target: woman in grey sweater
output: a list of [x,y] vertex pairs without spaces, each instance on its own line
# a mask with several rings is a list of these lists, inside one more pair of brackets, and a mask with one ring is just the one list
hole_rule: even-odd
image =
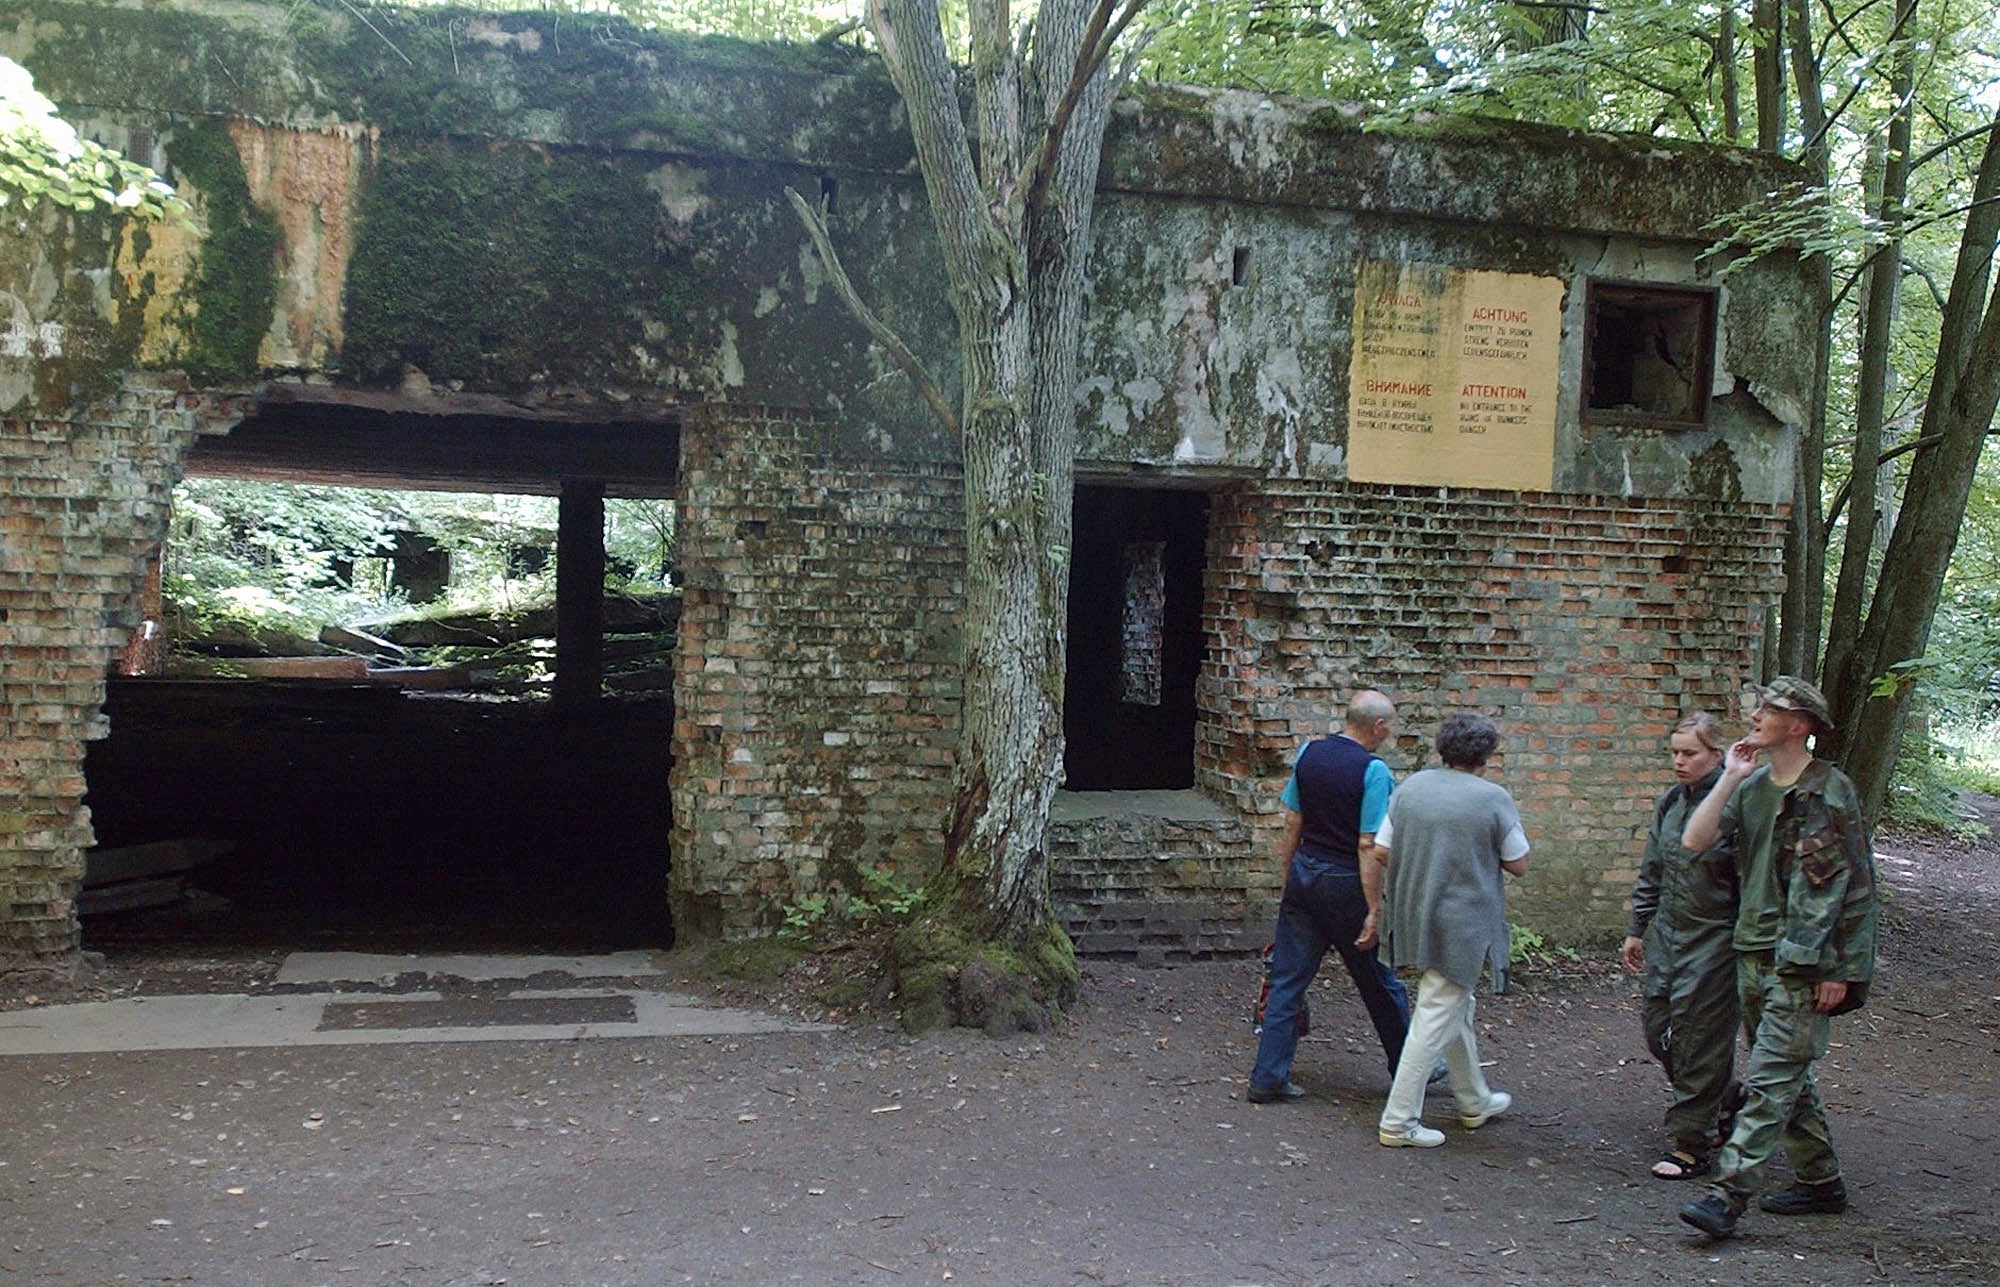
[[1444,766],[1416,773],[1397,789],[1376,839],[1375,860],[1385,862],[1383,948],[1391,965],[1412,967],[1420,972],[1415,1008],[1392,1088],[1379,1122],[1378,1141],[1392,1147],[1435,1147],[1446,1142],[1443,1133],[1421,1124],[1425,1087],[1432,1064],[1442,1055],[1462,1126],[1475,1130],[1510,1107],[1511,1096],[1488,1087],[1480,1067],[1473,1022],[1473,990],[1484,967],[1491,967],[1496,986],[1504,984],[1508,948],[1501,874],[1523,875],[1529,849],[1513,800],[1505,789],[1481,776],[1500,739],[1496,726],[1484,716],[1460,712],[1446,718],[1435,741]]

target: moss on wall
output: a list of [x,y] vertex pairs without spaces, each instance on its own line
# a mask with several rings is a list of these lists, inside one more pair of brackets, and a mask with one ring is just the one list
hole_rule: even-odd
[[198,263],[171,319],[184,336],[176,361],[197,384],[217,384],[250,376],[258,370],[258,349],[272,319],[276,299],[278,226],[275,218],[252,202],[242,162],[225,124],[206,120],[177,135],[168,147],[170,179],[197,198],[207,230]]
[[[753,43],[727,37],[644,30],[612,18],[540,13],[484,14],[465,10],[385,11],[374,28],[339,20],[300,26],[297,45],[328,106],[350,119],[367,119],[391,133],[523,135],[583,144],[643,143],[656,149],[779,155],[820,134],[836,135],[843,148],[879,146],[883,167],[897,168],[910,159],[908,135],[886,129],[895,95],[872,55],[845,45]],[[874,111],[856,103],[830,113],[828,80],[849,81],[844,93],[875,97]]]
[[192,113],[227,111],[273,119],[283,117],[311,99],[309,80],[287,72],[288,43],[278,36],[311,12],[299,6],[237,9],[231,22],[213,13],[191,13],[151,5],[114,8],[104,4],[67,4],[33,0],[0,4],[0,25],[19,28],[9,43],[36,78],[37,88],[59,103],[136,103],[163,110]]
[[459,380],[482,388],[519,388],[539,380],[578,381],[616,379],[641,342],[644,317],[671,316],[686,306],[687,289],[680,279],[658,201],[645,184],[644,171],[630,161],[523,145],[409,148],[384,145],[363,207],[347,287],[347,338],[342,360],[348,374],[368,382],[393,377],[407,364],[440,381]]
[[14,414],[94,402],[113,394],[124,371],[139,366],[137,322],[144,302],[133,289],[145,290],[143,282],[130,281],[117,262],[122,238],[129,227],[144,235],[145,224],[135,215],[103,208],[78,212],[46,203],[30,211],[12,207],[0,213],[0,295],[8,300],[11,312],[0,320],[9,342],[0,351],[0,413]]

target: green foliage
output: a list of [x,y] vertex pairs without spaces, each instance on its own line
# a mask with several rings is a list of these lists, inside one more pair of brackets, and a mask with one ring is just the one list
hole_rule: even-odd
[[785,907],[783,933],[802,940],[819,940],[831,936],[843,937],[899,928],[908,922],[925,905],[925,889],[887,867],[859,867],[856,872],[862,886],[860,893],[851,893],[835,882],[826,893],[807,896]]
[[[1963,840],[1983,837],[1988,829],[1960,802],[1961,770],[1946,750],[1928,738],[1906,735],[1891,780],[1884,812],[1898,824],[1947,832]],[[2000,782],[2000,773],[1990,768],[1976,780]]]
[[0,57],[0,208],[30,208],[45,202],[80,211],[106,207],[156,217],[183,209],[172,188],[149,168],[128,159],[118,152],[79,136],[74,128],[57,116],[54,104],[36,89],[30,72],[10,59]]
[[170,553],[163,588],[168,607],[168,634],[176,639],[213,634],[227,626],[252,634],[274,630],[314,639],[323,623],[353,618],[374,604],[339,583],[337,564],[385,551],[392,537],[376,494],[345,489],[189,480],[177,487],[168,544]]
[[[420,532],[452,555],[452,586],[435,610],[476,611],[505,615],[553,602],[554,566],[527,573],[513,563],[518,549],[549,549],[554,543],[557,503],[553,498],[419,493],[190,479],[176,489],[165,590],[170,606],[170,633],[179,637],[209,633],[226,623],[251,631],[277,629],[311,638],[322,625],[383,617],[407,606],[387,580],[385,560],[404,532]],[[666,502],[608,502],[606,553],[635,569],[625,582],[658,591],[671,558],[672,506]],[[533,648],[523,643],[522,667],[537,663]]]
[[1554,970],[1581,963],[1582,957],[1573,947],[1552,947],[1541,933],[1521,923],[1510,923],[1508,927],[1509,938],[1508,957],[1510,964],[1519,964],[1546,970]]

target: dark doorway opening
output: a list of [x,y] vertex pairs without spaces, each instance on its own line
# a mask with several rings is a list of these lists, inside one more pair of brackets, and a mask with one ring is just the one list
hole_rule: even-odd
[[1081,485],[1076,488],[1068,622],[1069,652],[1065,708],[1066,788],[1073,791],[1186,789],[1193,786],[1197,681],[1204,647],[1200,616],[1209,498],[1200,491]]

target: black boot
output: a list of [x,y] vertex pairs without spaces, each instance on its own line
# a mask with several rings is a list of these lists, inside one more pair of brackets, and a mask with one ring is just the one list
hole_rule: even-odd
[[1763,1194],[1759,1199],[1759,1208],[1767,1212],[1782,1215],[1795,1215],[1820,1213],[1833,1214],[1844,1212],[1847,1207],[1847,1196],[1842,1178],[1836,1177],[1830,1180],[1815,1183],[1797,1182],[1787,1188]]
[[1734,1234],[1742,1206],[1713,1192],[1697,1200],[1684,1204],[1679,1211],[1680,1218],[1712,1239],[1726,1238]]

